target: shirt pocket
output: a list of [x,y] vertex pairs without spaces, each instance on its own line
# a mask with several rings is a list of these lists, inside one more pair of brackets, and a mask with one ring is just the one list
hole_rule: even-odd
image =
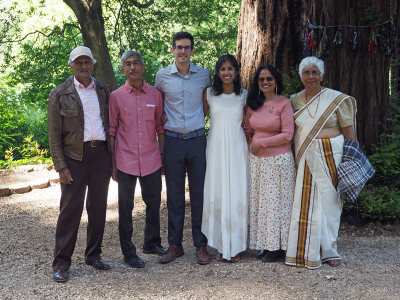
[[155,121],[155,115],[156,105],[152,104],[146,104],[144,108],[144,115],[143,113],[144,120],[149,121]]

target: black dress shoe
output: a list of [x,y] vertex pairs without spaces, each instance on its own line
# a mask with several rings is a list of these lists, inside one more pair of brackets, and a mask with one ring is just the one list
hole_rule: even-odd
[[92,266],[96,269],[101,270],[109,270],[111,268],[109,264],[103,260],[99,258],[99,259],[92,261],[86,261],[86,264]]
[[145,267],[145,264],[142,259],[141,259],[136,255],[134,256],[128,257],[124,257],[124,262],[129,266],[133,268],[141,268]]
[[166,254],[167,250],[167,249],[161,246],[156,246],[151,248],[143,247],[143,253],[148,254],[153,254],[162,255]]
[[265,263],[267,263],[276,261],[285,257],[285,251],[280,249],[281,250],[271,251],[262,258],[262,261]]
[[53,271],[53,280],[60,283],[67,282],[69,280],[68,271],[62,270],[55,270],[57,271]]
[[267,254],[271,251],[267,250],[262,250],[258,253],[257,258],[257,259],[261,259]]

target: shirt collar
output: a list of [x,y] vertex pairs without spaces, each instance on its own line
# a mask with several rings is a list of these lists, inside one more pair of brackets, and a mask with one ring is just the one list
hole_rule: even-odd
[[91,81],[88,87],[87,88],[75,78],[75,75],[74,77],[74,84],[77,90],[78,89],[95,89],[96,87],[95,83],[92,77],[91,76]]
[[146,80],[142,79],[143,80],[143,84],[141,88],[138,90],[134,88],[129,84],[128,80],[127,79],[124,85],[124,89],[129,93],[133,91],[143,91],[144,93],[148,93],[148,87],[149,89],[148,85],[149,86],[145,81]]
[[[178,74],[179,72],[176,65],[176,61],[174,61],[174,62],[171,66],[170,73],[173,74]],[[191,62],[190,61],[190,65],[189,74],[194,73],[196,73],[198,70],[196,65]]]

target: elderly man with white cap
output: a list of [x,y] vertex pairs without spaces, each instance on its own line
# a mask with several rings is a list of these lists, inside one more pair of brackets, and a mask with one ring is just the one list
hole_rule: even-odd
[[57,223],[53,265],[53,279],[57,282],[66,282],[69,278],[68,271],[71,265],[71,257],[74,250],[86,195],[86,208],[88,216],[87,233],[87,241],[85,253],[85,263],[99,270],[106,270],[111,267],[100,258],[105,223],[108,188],[112,170],[111,155],[108,144],[109,138],[108,131],[108,111],[109,91],[105,85],[90,76],[96,62],[89,47],[79,46],[70,51],[69,66],[74,74],[50,92],[48,107],[48,130],[50,149],[55,169],[59,174],[61,185],[60,211]]

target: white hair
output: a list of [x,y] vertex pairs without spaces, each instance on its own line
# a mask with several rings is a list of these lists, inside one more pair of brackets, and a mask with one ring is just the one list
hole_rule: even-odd
[[299,66],[299,74],[301,78],[302,76],[302,71],[306,68],[317,67],[319,70],[321,74],[321,78],[324,74],[324,64],[323,60],[313,56],[308,56],[310,57],[305,57],[301,62]]

